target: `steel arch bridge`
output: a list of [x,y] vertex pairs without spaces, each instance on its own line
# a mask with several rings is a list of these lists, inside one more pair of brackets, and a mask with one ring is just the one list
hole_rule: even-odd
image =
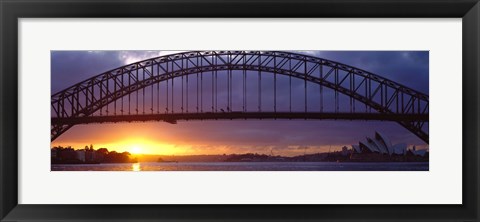
[[[395,121],[427,143],[428,139],[429,100],[428,95],[367,71],[341,63],[317,57],[282,51],[190,51],[143,60],[108,71],[85,80],[56,93],[51,96],[51,142],[73,126],[79,124],[129,121],[164,121],[175,124],[177,120],[231,119],[330,119]],[[310,108],[314,96],[317,108]],[[297,104],[303,100],[302,105]]]

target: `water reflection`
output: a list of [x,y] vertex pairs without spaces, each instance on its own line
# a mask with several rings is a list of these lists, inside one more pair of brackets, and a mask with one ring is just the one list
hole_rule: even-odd
[[141,171],[140,164],[141,163],[136,163],[132,164],[132,171]]
[[424,162],[339,162],[341,163],[333,162],[205,162],[201,163],[197,162],[183,162],[179,163],[167,162],[143,162],[141,163],[120,163],[98,164],[52,164],[51,171],[141,171],[228,171],[429,171],[429,162]]

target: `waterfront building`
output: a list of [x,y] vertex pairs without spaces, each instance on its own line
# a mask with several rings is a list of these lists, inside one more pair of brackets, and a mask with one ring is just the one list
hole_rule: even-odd
[[359,143],[357,146],[356,144],[352,145],[353,151],[356,153],[374,153],[390,155],[406,155],[407,151],[407,144],[403,143],[392,145],[391,141],[384,135],[376,131],[373,138],[367,137],[364,141],[359,141]]
[[428,151],[424,149],[425,150],[421,150],[411,149],[412,150],[408,150],[407,153],[408,154],[416,156],[420,156],[423,157],[427,155],[428,155]]
[[414,149],[407,150],[407,144],[404,143],[394,144],[383,134],[379,132],[375,132],[375,135],[372,137],[367,137],[363,140],[356,144],[352,145],[352,153],[350,156],[350,161],[369,162],[421,162],[428,161],[428,150],[417,151]]
[[77,156],[77,159],[81,161],[81,162],[85,162],[86,157],[85,153],[86,154],[85,150],[76,150],[75,152]]
[[342,149],[342,156],[347,156],[351,154],[350,149],[349,151],[347,146],[343,146]]
[[51,149],[51,158],[57,158],[57,150],[55,149]]

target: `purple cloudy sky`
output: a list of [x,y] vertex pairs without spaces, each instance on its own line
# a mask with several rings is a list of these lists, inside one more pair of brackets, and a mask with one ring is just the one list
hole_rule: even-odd
[[[181,147],[181,154],[203,153],[248,152],[269,153],[272,149],[279,154],[292,155],[304,152],[306,147],[309,152],[318,152],[330,149],[339,149],[342,145],[354,144],[368,136],[373,136],[375,131],[381,131],[390,138],[393,143],[405,143],[422,147],[429,146],[395,122],[368,121],[347,121],[263,120],[250,120],[248,121],[194,121],[186,122],[182,121],[174,125],[161,122],[150,123],[120,124],[95,124],[76,126],[71,129],[54,141],[53,145],[71,145],[78,146],[91,143],[103,145],[112,144],[120,150],[129,150],[126,144],[124,148],[117,140],[127,137],[143,138],[151,143],[168,144],[173,147]],[[429,90],[429,51],[299,51],[297,52],[340,62],[372,72],[427,94]],[[51,51],[52,93],[59,91],[85,79],[117,67],[141,60],[177,52],[170,51]],[[294,87],[303,88],[303,81],[294,81]],[[148,152],[153,153],[162,153],[161,149],[156,151],[153,144]],[[278,103],[289,102],[284,98],[278,100]],[[118,129],[129,127],[128,131]],[[312,88],[312,92],[317,90]]]

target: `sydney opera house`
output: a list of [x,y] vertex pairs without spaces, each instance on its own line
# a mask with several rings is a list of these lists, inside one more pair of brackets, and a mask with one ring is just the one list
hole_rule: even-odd
[[416,150],[415,147],[409,150],[407,148],[407,144],[401,143],[393,145],[389,139],[384,135],[378,132],[375,132],[375,136],[372,138],[368,137],[364,140],[360,141],[358,145],[352,145],[353,150],[351,158],[352,159],[370,161],[398,160],[413,160],[428,159],[428,150]]

